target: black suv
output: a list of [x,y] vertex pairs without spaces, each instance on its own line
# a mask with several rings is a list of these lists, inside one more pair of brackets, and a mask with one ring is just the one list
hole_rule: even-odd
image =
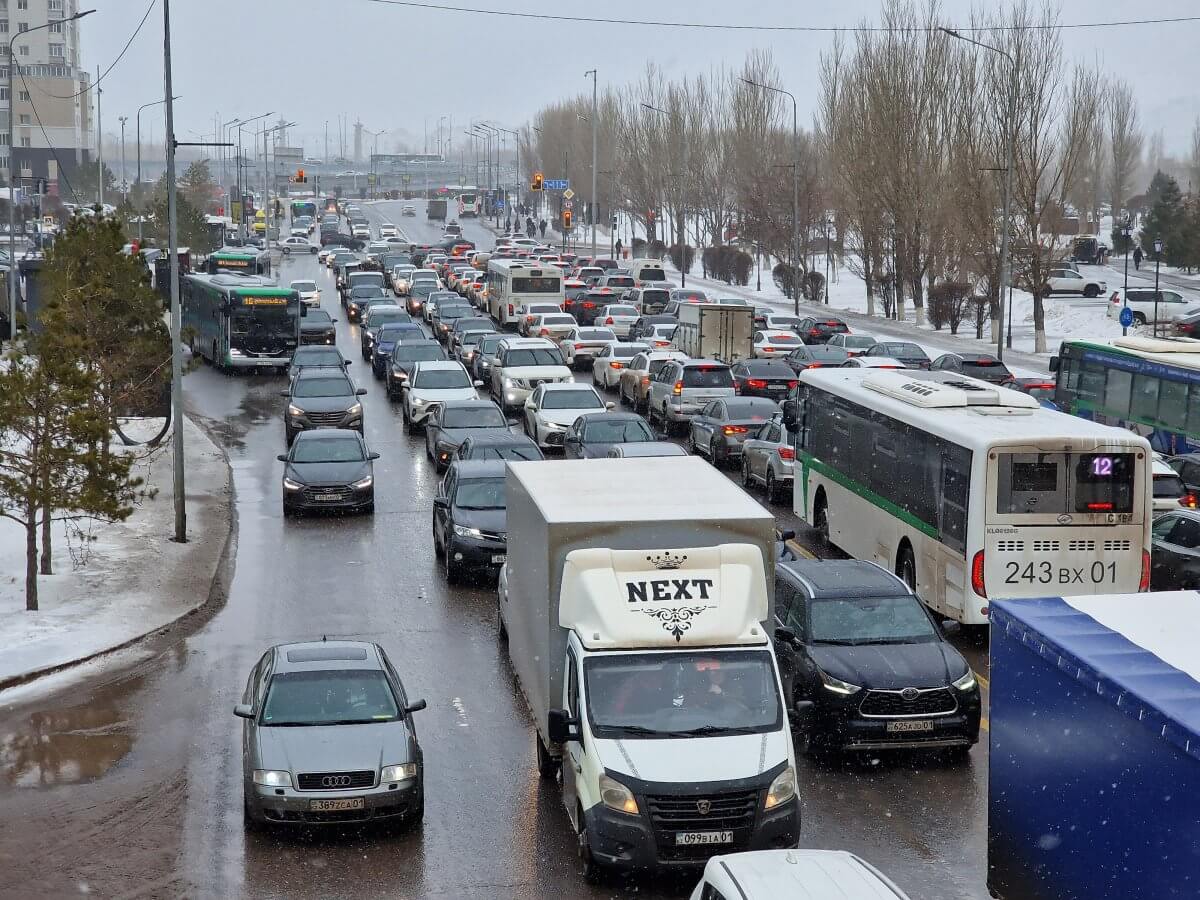
[[850,329],[845,322],[833,316],[824,316],[816,317],[810,316],[804,318],[795,326],[795,330],[806,344],[826,344],[834,334],[843,333],[850,333]]

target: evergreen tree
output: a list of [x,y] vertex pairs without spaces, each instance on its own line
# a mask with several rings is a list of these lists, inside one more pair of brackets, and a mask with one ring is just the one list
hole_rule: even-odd
[[1144,220],[1139,239],[1143,252],[1153,260],[1155,240],[1160,239],[1164,242],[1164,262],[1170,265],[1179,265],[1174,259],[1186,257],[1182,245],[1182,233],[1185,217],[1183,197],[1177,182],[1174,178],[1159,171],[1154,176],[1147,194],[1149,210]]
[[207,213],[214,202],[216,186],[211,176],[208,160],[203,159],[191,163],[178,181],[179,196],[185,198],[189,203],[203,214]]

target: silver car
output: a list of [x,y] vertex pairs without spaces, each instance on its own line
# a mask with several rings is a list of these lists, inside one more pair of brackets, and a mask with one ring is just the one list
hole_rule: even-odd
[[760,428],[757,433],[749,436],[742,444],[742,484],[748,489],[760,484],[765,487],[768,503],[780,503],[790,497],[794,476],[795,449],[781,417],[775,417]]
[[281,644],[266,651],[252,671],[235,715],[243,719],[244,820],[249,829],[265,825],[296,826],[373,822],[418,823],[424,809],[423,760],[412,714],[427,707],[424,700],[410,702],[396,673],[381,647],[371,642],[322,641]]
[[688,422],[712,401],[736,396],[734,384],[729,365],[716,360],[685,359],[668,361],[652,378],[648,386],[647,417],[653,425],[657,419],[666,431]]

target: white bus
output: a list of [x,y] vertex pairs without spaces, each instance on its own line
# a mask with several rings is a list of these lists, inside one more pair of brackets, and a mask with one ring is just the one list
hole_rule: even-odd
[[785,405],[785,416],[796,435],[794,512],[850,556],[879,563],[905,580],[935,612],[969,626],[987,623],[988,599],[1132,592],[1148,589],[1151,514],[1151,448],[1146,440],[1134,434],[1042,408],[1031,396],[956,374],[853,369],[822,369],[803,372],[794,398]]
[[552,302],[562,306],[565,301],[562,270],[554,266],[547,266],[527,260],[507,259],[490,259],[487,264],[488,311],[502,327],[515,327],[524,304],[534,302]]

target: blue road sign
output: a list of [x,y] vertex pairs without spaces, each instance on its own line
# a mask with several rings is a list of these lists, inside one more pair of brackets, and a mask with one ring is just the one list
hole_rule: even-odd
[[1119,318],[1120,325],[1124,328],[1128,328],[1133,324],[1134,320],[1133,312],[1126,306],[1120,311]]
[[496,204],[497,208],[504,208],[505,204],[504,199],[496,199]]
[[569,179],[560,179],[552,180],[548,179],[543,182],[546,190],[557,190],[564,191],[569,189]]

